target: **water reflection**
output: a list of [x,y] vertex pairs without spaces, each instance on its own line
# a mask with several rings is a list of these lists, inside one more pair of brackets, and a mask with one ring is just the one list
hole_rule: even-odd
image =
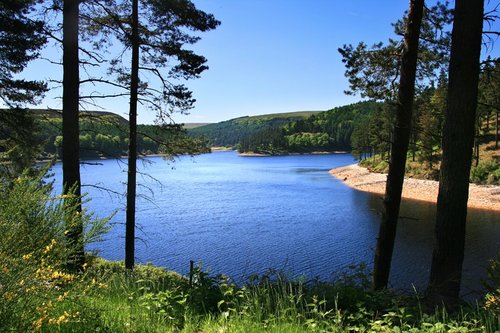
[[[413,200],[402,200],[391,273],[391,282],[399,281],[395,284],[401,286],[401,280],[411,278],[411,281],[407,281],[407,288],[412,283],[420,290],[426,287],[429,278],[433,244],[434,244],[434,231],[436,212],[436,204]],[[463,272],[462,295],[471,297],[478,294],[482,288],[481,279],[485,278],[485,269],[489,259],[494,258],[500,249],[500,214],[493,211],[474,209],[468,209],[466,244]],[[369,195],[368,203],[371,209],[378,212],[382,211],[383,207],[381,196]]]

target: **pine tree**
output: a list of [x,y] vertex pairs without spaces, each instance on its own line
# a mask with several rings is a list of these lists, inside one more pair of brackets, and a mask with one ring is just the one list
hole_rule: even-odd
[[40,21],[30,19],[29,15],[34,9],[36,1],[32,0],[3,0],[0,5],[0,98],[4,103],[13,108],[21,106],[27,103],[34,104],[42,97],[47,88],[46,83],[39,81],[28,81],[23,79],[15,78],[15,75],[21,73],[30,61],[36,59],[39,55],[38,51],[44,46],[47,40],[43,34],[44,23]]
[[373,279],[374,289],[386,288],[388,282],[399,214],[400,205],[411,127],[412,111],[415,85],[419,37],[424,5],[424,0],[412,0],[410,5],[405,36],[405,45],[401,62],[400,79],[394,125],[393,136],[391,142],[391,155],[384,199],[384,209],[382,221],[380,227],[375,256]]
[[443,302],[450,305],[456,303],[459,297],[465,244],[465,233],[469,182],[478,92],[479,66],[482,36],[484,0],[456,0],[455,5],[455,17],[453,25],[452,42],[449,71],[449,77],[447,105],[443,130],[443,150],[437,206],[436,229],[436,239],[432,259],[429,287],[429,294],[434,301],[439,304]]
[[0,100],[9,108],[0,110],[0,153],[1,173],[6,173],[10,177],[14,177],[32,165],[39,152],[37,148],[39,144],[32,135],[35,130],[34,122],[30,114],[22,108],[27,104],[37,104],[47,89],[46,83],[40,81],[26,80],[19,77],[29,62],[37,58],[39,50],[47,43],[43,33],[44,22],[29,18],[36,4],[35,0],[2,0],[0,4]]
[[[105,4],[95,3],[95,17],[88,29],[107,36],[112,35],[124,45],[126,49],[131,48],[131,68],[122,63],[123,54],[111,61],[110,74],[115,75],[116,83],[130,94],[129,130],[129,158],[127,188],[126,241],[125,257],[127,268],[133,268],[134,264],[136,180],[137,136],[137,121],[138,103],[147,105],[148,109],[156,112],[157,119],[161,124],[170,123],[172,112],[186,112],[191,109],[195,101],[191,92],[182,84],[174,83],[180,79],[194,79],[207,69],[205,58],[183,47],[196,43],[201,37],[191,35],[190,31],[208,31],[216,28],[220,24],[213,16],[200,10],[189,0],[179,0],[169,1],[153,0],[133,1],[109,0]],[[125,95],[122,91],[119,95]]]

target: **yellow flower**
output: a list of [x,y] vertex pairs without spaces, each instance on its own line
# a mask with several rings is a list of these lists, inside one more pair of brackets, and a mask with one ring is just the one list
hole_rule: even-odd
[[33,254],[31,253],[27,254],[26,254],[22,256],[22,259],[26,261],[30,260],[32,258]]
[[50,252],[55,246],[57,243],[58,242],[54,239],[52,239],[50,244],[45,247],[44,254],[46,254]]
[[78,312],[72,314],[66,311],[63,311],[65,312],[56,319],[49,319],[48,323],[50,324],[59,325],[63,323],[67,323],[70,319],[78,317],[80,313]]
[[14,299],[15,295],[13,292],[6,292],[3,296],[3,297],[6,301],[10,301]]
[[53,280],[61,280],[66,282],[70,282],[74,280],[75,276],[74,275],[58,271],[53,271],[50,277]]
[[63,315],[62,315],[58,318],[56,323],[59,324],[65,322],[67,322],[67,319],[68,315],[66,311],[65,311]]
[[42,317],[38,319],[35,323],[34,327],[35,331],[40,331],[42,327],[44,319],[43,317]]
[[57,301],[61,302],[62,301],[68,296],[68,292],[67,291],[65,292],[61,295],[58,296]]
[[491,294],[486,295],[486,299],[484,307],[486,309],[494,310],[495,309],[500,309],[500,296],[495,295]]
[[36,288],[37,287],[33,286],[28,288],[24,291],[27,293],[29,293],[36,290]]

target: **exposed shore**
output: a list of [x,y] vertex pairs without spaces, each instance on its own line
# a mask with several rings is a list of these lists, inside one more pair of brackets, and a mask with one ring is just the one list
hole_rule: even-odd
[[[351,165],[330,170],[330,174],[341,180],[347,185],[358,190],[383,195],[385,191],[386,178],[386,174],[369,172],[366,168],[361,167],[356,164]],[[500,186],[470,184],[469,189],[469,194],[468,207],[473,208],[493,210],[500,211]],[[405,178],[402,197],[409,199],[420,200],[430,202],[436,202],[437,198],[439,182],[431,180],[424,180],[409,178]]]

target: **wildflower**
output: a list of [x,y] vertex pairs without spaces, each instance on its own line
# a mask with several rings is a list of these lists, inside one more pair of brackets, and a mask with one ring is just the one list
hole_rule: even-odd
[[44,254],[46,254],[50,252],[54,248],[57,243],[58,242],[54,239],[52,239],[50,244],[45,247]]
[[4,292],[3,298],[7,301],[12,301],[14,299],[15,295],[13,292],[6,292],[5,294]]
[[32,258],[33,254],[34,253],[28,253],[30,254],[26,254],[22,256],[22,259],[26,261],[30,260]]
[[499,296],[492,294],[487,294],[484,306],[485,309],[490,310],[500,309],[500,296]]
[[30,293],[36,290],[36,287],[34,286],[32,286],[28,288],[24,291],[27,293]]
[[53,271],[51,275],[50,273],[49,279],[55,281],[53,280],[57,280],[61,282],[70,282],[74,280],[75,278],[76,277],[72,274],[65,273],[58,271]]
[[45,318],[41,317],[35,322],[34,327],[35,331],[40,331],[42,327],[44,319]]
[[54,325],[60,325],[64,323],[68,323],[70,319],[78,317],[80,313],[78,312],[72,314],[66,311],[64,311],[64,313],[58,317],[59,318],[53,319],[54,318],[49,319],[48,323]]
[[58,318],[56,323],[59,325],[60,323],[67,322],[67,318],[70,316],[68,314],[65,310],[63,315],[62,315]]
[[61,295],[58,296],[57,301],[61,302],[62,301],[68,296],[68,292],[67,291],[65,292]]

